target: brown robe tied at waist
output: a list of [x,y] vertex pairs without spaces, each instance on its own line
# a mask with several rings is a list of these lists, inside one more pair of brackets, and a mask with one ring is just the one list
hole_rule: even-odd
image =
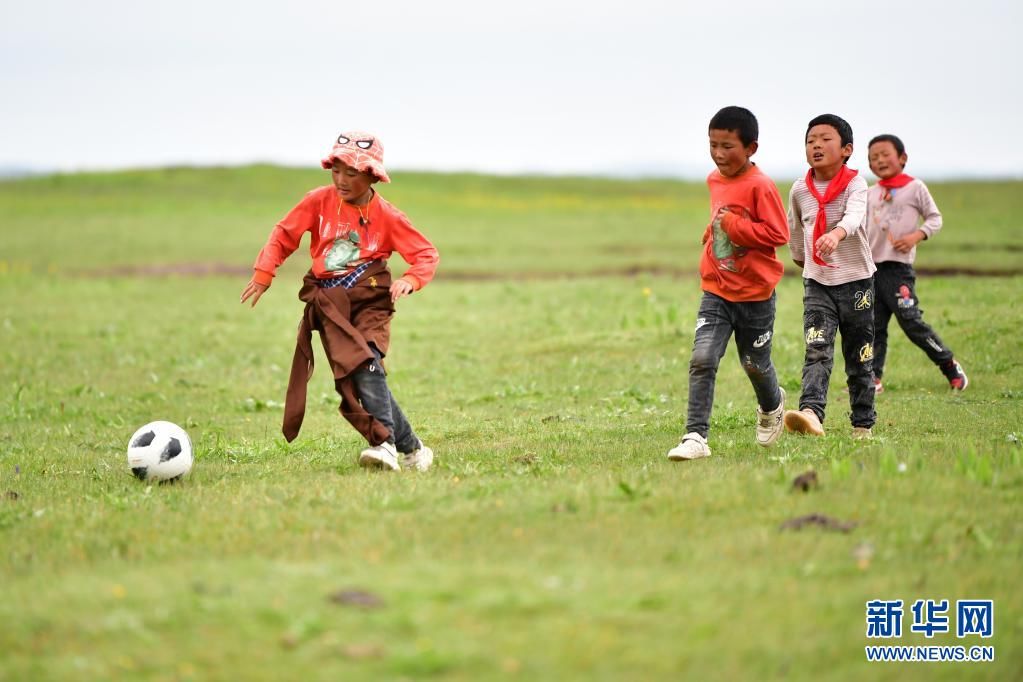
[[350,290],[340,286],[327,289],[318,287],[311,271],[305,276],[298,298],[306,303],[300,326],[286,396],[282,432],[289,443],[296,438],[304,418],[308,383],[315,367],[311,339],[313,329],[318,331],[335,380],[335,387],[341,395],[340,414],[374,446],[386,441],[391,432],[363,408],[357,397],[351,373],[375,358],[368,344],[373,343],[382,354],[386,354],[389,346],[390,320],[395,310],[390,298],[391,273],[383,261],[368,269]]

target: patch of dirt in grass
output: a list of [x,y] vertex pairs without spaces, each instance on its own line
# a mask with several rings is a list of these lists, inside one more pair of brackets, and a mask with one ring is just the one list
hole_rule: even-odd
[[215,262],[186,262],[143,266],[135,265],[122,265],[82,271],[77,274],[87,277],[161,277],[173,276],[192,277],[227,276],[250,276],[253,268],[240,265]]
[[818,526],[824,529],[838,531],[844,533],[850,533],[858,524],[852,521],[846,522],[821,514],[815,513],[790,519],[781,524],[781,529],[800,530],[807,526]]
[[364,609],[376,609],[384,606],[384,601],[379,595],[360,589],[343,589],[328,595],[328,600],[335,604],[358,607]]
[[955,246],[956,250],[961,251],[987,251],[998,250],[1010,252],[1023,252],[1023,244],[1003,244],[996,247],[990,244],[984,243],[964,243]]
[[814,488],[818,487],[819,483],[817,474],[815,470],[810,470],[794,478],[792,485],[792,489],[807,492]]

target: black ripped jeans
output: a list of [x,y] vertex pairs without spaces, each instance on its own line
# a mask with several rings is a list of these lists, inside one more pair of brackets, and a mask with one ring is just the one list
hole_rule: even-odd
[[810,279],[804,279],[804,337],[806,345],[799,409],[811,408],[824,423],[830,377],[833,366],[836,334],[840,333],[850,398],[851,422],[854,427],[872,427],[877,419],[874,407],[875,393],[873,386],[874,294],[872,279],[868,278],[839,285],[827,286]]
[[382,355],[374,344],[369,345],[376,358],[353,372],[352,378],[359,400],[366,411],[390,430],[391,436],[388,440],[401,453],[411,453],[420,447],[420,442],[405,415],[398,405],[386,382],[386,375],[381,361]]
[[752,385],[761,409],[766,412],[776,409],[781,399],[776,372],[771,360],[771,347],[775,315],[776,293],[765,301],[747,302],[733,302],[704,291],[698,313],[692,354],[689,369],[689,387],[687,432],[695,432],[706,438],[709,432],[709,424],[713,403],[716,374],[720,361],[726,350],[729,339],[734,331],[736,348],[741,363]]

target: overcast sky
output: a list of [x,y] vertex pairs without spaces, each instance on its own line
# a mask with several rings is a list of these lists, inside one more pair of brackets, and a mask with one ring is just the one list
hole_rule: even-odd
[[819,113],[837,113],[852,123],[857,141],[852,165],[866,170],[866,141],[886,131],[903,137],[911,159],[907,170],[922,177],[1023,176],[1022,93],[1021,4],[1007,0],[859,3],[731,0],[727,2],[480,1],[244,2],[177,0],[173,2],[34,2],[10,0],[0,11],[0,168],[77,170],[185,164],[238,164],[259,161],[314,167],[340,129],[369,129],[384,140],[388,168],[601,174],[617,173],[703,177],[710,169],[706,132],[708,119],[722,106],[737,104],[752,109],[761,123],[759,165],[781,182],[805,170],[802,141],[807,120]]

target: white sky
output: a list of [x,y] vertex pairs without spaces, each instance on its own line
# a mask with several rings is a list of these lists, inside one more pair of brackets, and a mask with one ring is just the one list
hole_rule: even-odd
[[908,144],[909,172],[924,177],[1023,176],[1023,90],[1022,5],[1008,0],[909,2],[686,1],[627,0],[473,2],[468,0],[236,2],[185,0],[168,2],[6,0],[0,9],[0,169],[71,170],[185,164],[237,164],[260,161],[315,167],[340,129],[369,129],[384,140],[388,168],[601,174],[611,173],[704,176],[709,170],[707,120],[723,105],[749,107],[761,121],[759,165],[781,182],[805,169],[802,140],[807,121],[818,113],[837,113],[851,122],[857,140],[853,166],[866,170],[866,143],[875,133],[894,132]]

